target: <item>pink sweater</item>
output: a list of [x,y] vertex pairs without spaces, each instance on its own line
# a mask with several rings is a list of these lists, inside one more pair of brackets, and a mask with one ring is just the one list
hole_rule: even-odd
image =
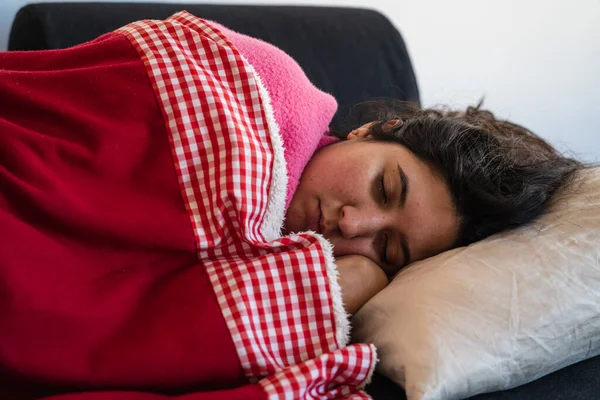
[[270,96],[275,118],[279,126],[284,148],[284,155],[287,166],[288,182],[285,207],[287,208],[298,185],[300,177],[305,166],[315,151],[338,140],[327,135],[329,124],[337,108],[337,102],[332,96],[318,89],[312,84],[296,61],[280,49],[266,42],[235,32],[215,23],[210,22],[218,27],[237,48],[253,67],[259,75]]

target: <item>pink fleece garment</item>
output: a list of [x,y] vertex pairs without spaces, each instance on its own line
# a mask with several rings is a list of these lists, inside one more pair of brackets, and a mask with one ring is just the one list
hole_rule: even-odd
[[318,89],[312,84],[296,61],[280,49],[266,42],[230,30],[216,23],[210,22],[222,31],[254,68],[260,77],[262,82],[270,96],[275,119],[279,126],[284,148],[284,155],[287,166],[288,182],[285,207],[287,209],[299,182],[303,169],[316,150],[337,141],[337,139],[327,135],[329,125],[337,108],[337,103],[333,96]]

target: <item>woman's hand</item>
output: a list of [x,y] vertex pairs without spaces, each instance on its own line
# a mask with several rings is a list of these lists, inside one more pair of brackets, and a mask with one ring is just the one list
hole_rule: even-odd
[[336,261],[344,306],[347,312],[352,314],[359,310],[369,299],[384,288],[388,283],[388,279],[386,275],[380,267],[368,258],[360,255],[348,255],[350,256],[339,257]]

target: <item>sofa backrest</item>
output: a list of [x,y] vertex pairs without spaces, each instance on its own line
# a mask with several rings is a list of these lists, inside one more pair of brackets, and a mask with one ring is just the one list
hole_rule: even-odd
[[202,18],[216,21],[234,30],[272,43],[292,56],[300,65],[314,84],[321,89],[332,94],[338,101],[340,108],[332,124],[335,128],[348,112],[348,107],[363,101],[375,98],[392,98],[406,101],[419,102],[419,92],[407,49],[399,32],[384,15],[372,10],[351,8],[284,6],[249,6],[235,5],[151,3],[46,3],[26,5],[16,15],[10,35],[9,50],[35,50],[65,48],[90,40],[136,20],[147,19],[163,19],[178,11],[185,10]]

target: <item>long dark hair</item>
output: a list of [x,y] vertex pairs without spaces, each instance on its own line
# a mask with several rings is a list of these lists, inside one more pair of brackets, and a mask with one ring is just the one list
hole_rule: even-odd
[[[547,142],[527,129],[511,122],[498,119],[489,111],[482,109],[480,104],[462,111],[426,109],[411,104],[388,101],[376,101],[361,104],[350,114],[349,123],[344,134],[331,132],[343,140],[348,132],[366,122],[375,120],[381,122],[370,127],[373,140],[401,144],[440,174],[447,184],[460,218],[459,236],[454,246],[464,246],[506,229],[513,228],[531,222],[546,210],[551,199],[561,190],[574,181],[575,172],[585,167],[579,161],[562,155]],[[401,118],[403,122],[389,131],[382,131],[385,120]]]

